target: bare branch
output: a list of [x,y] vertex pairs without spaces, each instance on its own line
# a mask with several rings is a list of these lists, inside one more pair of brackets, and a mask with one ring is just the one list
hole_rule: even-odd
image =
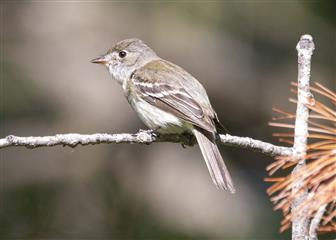
[[160,135],[160,137],[150,131],[145,131],[141,130],[137,133],[133,134],[121,133],[123,134],[108,134],[104,133],[90,134],[79,134],[75,133],[63,134],[59,134],[52,136],[44,136],[42,137],[38,136],[22,137],[11,135],[7,136],[6,138],[0,139],[0,148],[3,148],[13,146],[23,146],[29,148],[45,147],[49,147],[59,145],[74,147],[78,145],[93,145],[101,143],[130,143],[149,144],[155,142],[180,142],[186,145],[192,145],[186,135]]
[[326,209],[327,205],[326,203],[319,208],[311,222],[309,230],[309,240],[317,240],[317,231],[319,227],[319,225]]
[[264,142],[247,137],[240,137],[234,136],[227,134],[223,135],[220,135],[220,141],[225,145],[239,147],[248,149],[265,154],[265,155],[274,156],[288,156],[293,154],[292,148],[288,147],[277,146],[266,142]]
[[[127,143],[150,144],[156,142],[165,142],[182,143],[180,144],[191,146],[195,144],[195,140],[190,135],[184,134],[180,135],[172,134],[158,135],[150,131],[145,131],[141,130],[137,133],[133,134],[99,134],[101,133],[88,135],[74,133],[66,134],[58,134],[54,136],[32,137],[20,137],[11,135],[6,137],[7,138],[0,139],[0,149],[2,148],[16,146],[23,146],[28,148],[49,147],[59,145],[74,147],[78,145],[92,145],[102,143]],[[245,148],[259,152],[270,156],[285,155],[292,155],[292,148],[277,146],[251,138],[232,136],[228,134],[220,135],[219,141],[225,145]]]
[[[305,157],[307,149],[308,129],[309,108],[305,104],[313,104],[313,97],[310,91],[309,84],[310,79],[311,59],[314,49],[314,43],[312,37],[309,35],[303,35],[298,43],[296,48],[298,52],[298,95],[296,115],[295,126],[295,131],[293,151],[294,157],[300,160],[299,162],[292,172],[293,175],[305,166]],[[308,233],[309,217],[307,213],[307,209],[300,208],[301,203],[307,198],[307,190],[305,189],[302,194],[298,194],[292,204],[292,240],[303,240],[307,239]],[[295,192],[303,188],[304,179],[299,179],[294,185],[292,191]]]

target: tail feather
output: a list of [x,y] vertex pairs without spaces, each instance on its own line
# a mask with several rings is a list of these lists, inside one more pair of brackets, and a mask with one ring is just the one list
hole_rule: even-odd
[[196,138],[199,145],[209,171],[211,177],[213,181],[217,188],[221,189],[228,190],[232,193],[235,193],[235,189],[229,172],[222,158],[218,148],[215,142],[211,140],[202,133],[197,128],[192,131]]

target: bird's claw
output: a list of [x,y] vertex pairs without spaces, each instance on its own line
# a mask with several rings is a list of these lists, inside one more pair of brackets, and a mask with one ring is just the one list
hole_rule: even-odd
[[185,133],[183,134],[184,136],[184,140],[185,140],[182,144],[181,142],[181,146],[184,148],[187,148],[187,146],[194,146],[196,142],[196,140],[194,136],[195,135],[193,135],[189,133]]
[[155,138],[159,137],[159,133],[156,131],[159,129],[140,129],[139,131],[140,133],[144,133],[154,136],[152,137],[157,137]]

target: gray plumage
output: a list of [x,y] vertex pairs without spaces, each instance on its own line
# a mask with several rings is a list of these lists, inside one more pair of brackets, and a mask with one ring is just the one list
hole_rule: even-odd
[[155,52],[151,49],[139,39],[127,39],[118,43],[102,57],[93,61],[97,63],[104,63],[108,68],[111,74],[122,86],[125,94],[129,102],[142,120],[149,128],[156,129],[160,132],[165,133],[176,133],[189,132],[194,134],[197,140],[209,171],[211,177],[214,183],[218,188],[228,190],[233,194],[235,191],[231,177],[225,165],[215,141],[217,133],[216,125],[219,121],[216,114],[211,105],[206,92],[202,84],[182,68],[172,63],[158,57]]

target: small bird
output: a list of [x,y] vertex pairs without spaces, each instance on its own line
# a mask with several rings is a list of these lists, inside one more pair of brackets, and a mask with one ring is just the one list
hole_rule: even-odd
[[221,125],[216,114],[211,105],[209,99],[205,90],[201,83],[185,70],[178,66],[170,62],[160,58],[155,52],[142,41],[138,39],[127,39],[121,41],[116,44],[105,54],[91,61],[93,63],[102,64],[106,66],[109,72],[116,81],[121,84],[124,93],[129,103],[147,127],[160,133],[170,133],[181,134],[186,132],[193,134],[196,138],[212,179],[217,188],[227,190],[234,194],[235,190],[231,177],[223,160],[216,144],[217,130]]

